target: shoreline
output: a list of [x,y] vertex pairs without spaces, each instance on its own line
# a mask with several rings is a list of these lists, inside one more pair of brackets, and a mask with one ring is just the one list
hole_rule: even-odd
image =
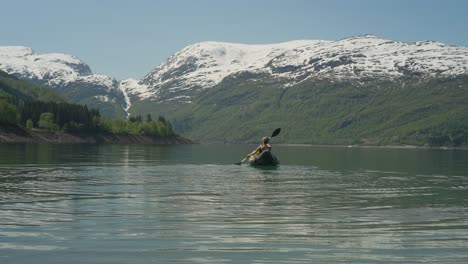
[[[177,144],[231,144],[256,145],[256,143],[248,142],[235,142],[213,141],[193,141],[177,135],[166,137],[157,137],[141,135],[127,134],[113,134],[109,133],[95,134],[76,134],[59,131],[52,131],[36,129],[26,129],[18,127],[0,127],[0,144],[11,144],[20,143],[39,144],[43,143],[58,144],[158,144],[162,145]],[[305,147],[338,148],[352,148],[397,149],[423,149],[446,150],[468,150],[468,146],[456,147],[449,147],[443,146],[439,147],[429,146],[405,145],[343,145],[321,144],[289,143],[277,143],[276,146]]]
[[58,144],[158,144],[162,145],[177,144],[192,144],[194,143],[190,140],[177,135],[166,137],[158,137],[141,135],[123,134],[112,134],[108,133],[94,134],[75,134],[58,131],[39,130],[35,129],[33,130],[16,127],[0,127],[0,144],[13,144],[18,143],[39,144],[43,143]]
[[[405,145],[343,145],[321,144],[316,144],[294,143],[276,143],[273,145],[278,146],[303,147],[312,147],[335,148],[371,148],[394,149],[425,149],[456,150],[468,150],[468,146],[456,147],[438,146],[440,147],[432,146]],[[258,145],[257,143],[247,142],[234,142],[212,141],[194,141],[195,144],[231,144],[254,145]]]
[[314,147],[345,148],[372,148],[393,149],[432,149],[451,150],[453,149],[468,150],[468,146],[466,147],[450,147],[442,146],[438,147],[432,146],[428,146],[406,145],[380,145],[382,146],[376,145],[337,145],[315,144],[276,144],[274,145],[281,146],[287,146],[308,147]]

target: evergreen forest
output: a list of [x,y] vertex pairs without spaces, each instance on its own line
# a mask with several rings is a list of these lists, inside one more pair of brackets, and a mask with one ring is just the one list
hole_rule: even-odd
[[0,127],[34,129],[43,130],[60,131],[74,133],[94,134],[99,133],[134,134],[161,137],[171,136],[175,135],[171,125],[163,116],[159,116],[153,120],[152,116],[148,114],[144,119],[141,115],[137,115],[128,119],[107,119],[102,117],[98,109],[88,109],[87,105],[82,105],[69,103],[60,95],[51,89],[33,84],[27,81],[20,80],[4,72],[0,71]]

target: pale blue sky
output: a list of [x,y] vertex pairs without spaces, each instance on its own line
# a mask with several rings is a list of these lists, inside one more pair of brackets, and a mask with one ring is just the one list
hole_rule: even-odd
[[165,1],[147,0],[81,0],[77,1],[59,0],[5,0],[0,3],[1,17],[0,45],[20,45],[32,47],[37,53],[60,52],[75,55],[90,65],[94,73],[111,75],[118,79],[133,78],[141,78],[169,56],[187,45],[202,41],[220,41],[257,44],[275,43],[299,39],[316,39],[335,40],[362,34],[374,34],[382,38],[409,42],[421,40],[432,40],[454,45],[468,46],[468,1],[462,0],[282,0],[169,0]]

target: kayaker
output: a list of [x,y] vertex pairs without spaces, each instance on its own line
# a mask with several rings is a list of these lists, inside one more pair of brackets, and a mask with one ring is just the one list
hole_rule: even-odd
[[249,154],[248,153],[248,157],[252,156],[253,155],[259,154],[265,151],[271,151],[271,145],[269,143],[270,137],[263,137],[261,140],[262,143],[253,151]]
[[282,128],[278,128],[272,133],[271,137],[263,137],[261,140],[261,144],[253,151],[247,155],[244,159],[237,163],[234,164],[239,165],[241,165],[245,160],[249,159],[249,163],[252,165],[277,165],[279,162],[277,158],[271,153],[272,146],[269,144],[269,140],[273,137],[277,136],[280,132]]

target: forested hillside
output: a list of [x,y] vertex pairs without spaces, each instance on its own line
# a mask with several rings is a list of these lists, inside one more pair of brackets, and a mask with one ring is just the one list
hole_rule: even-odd
[[276,81],[261,75],[240,74],[224,80],[216,87],[206,92],[193,103],[168,116],[177,130],[192,138],[202,140],[247,141],[256,140],[259,136],[268,134],[276,127],[283,127],[281,137],[275,138],[275,142],[322,144],[399,145],[405,144],[439,146],[468,146],[468,76],[437,78],[428,78],[408,77],[396,79],[363,81],[359,82],[342,80],[318,79],[311,79],[286,88]]
[[76,133],[101,133],[134,134],[165,137],[175,135],[171,125],[164,117],[160,116],[155,120],[148,114],[144,120],[142,116],[133,117],[128,120],[111,120],[101,117],[100,112],[96,109],[90,109],[86,106],[68,103],[63,97],[50,89],[35,85],[27,81],[19,80],[12,76],[0,71],[0,127],[9,128],[15,127],[31,129],[38,129]]

